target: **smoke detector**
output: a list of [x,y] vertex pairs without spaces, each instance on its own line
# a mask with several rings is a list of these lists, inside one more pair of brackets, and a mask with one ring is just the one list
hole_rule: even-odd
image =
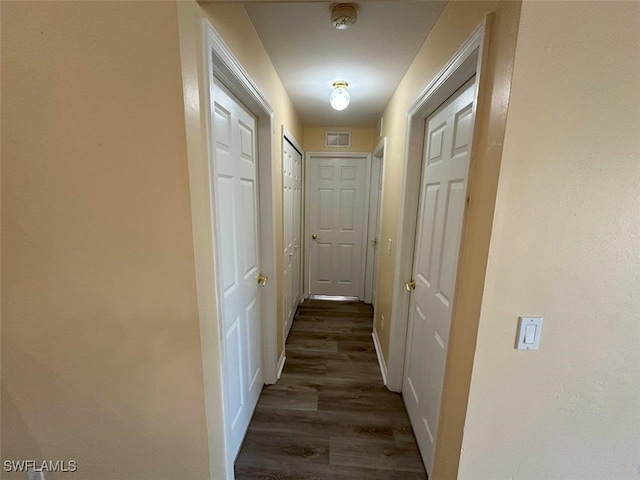
[[330,6],[331,16],[331,20],[335,28],[339,30],[343,30],[347,29],[357,21],[357,5],[354,3],[335,3]]

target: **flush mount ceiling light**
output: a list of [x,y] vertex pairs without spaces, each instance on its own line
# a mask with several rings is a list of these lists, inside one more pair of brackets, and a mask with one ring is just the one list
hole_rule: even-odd
[[329,100],[332,107],[336,110],[341,111],[347,108],[349,104],[350,100],[350,95],[347,89],[348,85],[347,81],[337,81],[333,83],[334,90],[331,92]]
[[347,29],[357,21],[357,5],[353,3],[335,3],[330,6],[331,16],[331,20],[335,28],[339,30],[343,30]]

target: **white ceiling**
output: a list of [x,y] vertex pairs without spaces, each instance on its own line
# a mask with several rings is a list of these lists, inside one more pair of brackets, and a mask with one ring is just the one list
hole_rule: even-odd
[[[377,122],[396,88],[445,6],[445,1],[422,1],[368,2],[358,3],[358,20],[350,29],[339,31],[333,27],[330,20],[330,2],[304,3],[251,3],[244,6],[305,126],[374,126]],[[335,80],[347,80],[352,102],[346,110],[338,112],[330,107],[328,100]]]

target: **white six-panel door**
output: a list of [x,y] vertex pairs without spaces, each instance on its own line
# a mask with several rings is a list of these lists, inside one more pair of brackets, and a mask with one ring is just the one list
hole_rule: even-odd
[[284,297],[285,319],[284,331],[286,338],[291,328],[296,310],[302,298],[302,283],[301,268],[302,264],[301,251],[301,229],[302,223],[301,219],[302,193],[302,155],[288,141],[284,140],[283,145],[283,204],[284,216],[283,220],[284,226]]
[[416,286],[411,295],[407,344],[402,393],[424,462],[429,473],[432,472],[449,335],[462,223],[466,202],[466,194],[469,159],[469,148],[473,126],[474,103],[476,86],[474,76],[426,120],[420,204],[415,245],[413,276]]
[[319,156],[311,156],[308,164],[309,188],[309,225],[310,259],[309,263],[310,295],[344,296],[363,297],[365,249],[364,248],[367,211],[367,179],[369,158],[342,156],[323,157]]
[[225,417],[231,457],[236,458],[263,386],[262,349],[260,315],[260,293],[257,277],[260,272],[259,243],[257,162],[256,151],[256,120],[236,98],[216,81],[214,89],[214,105],[213,120],[215,159],[214,160],[218,277],[223,321],[224,377],[223,382],[226,402]]

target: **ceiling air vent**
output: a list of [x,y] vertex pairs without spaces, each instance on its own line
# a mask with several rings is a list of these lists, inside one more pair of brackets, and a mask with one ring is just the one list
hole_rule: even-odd
[[351,147],[351,132],[328,132],[327,130],[325,137],[325,146],[330,147]]

